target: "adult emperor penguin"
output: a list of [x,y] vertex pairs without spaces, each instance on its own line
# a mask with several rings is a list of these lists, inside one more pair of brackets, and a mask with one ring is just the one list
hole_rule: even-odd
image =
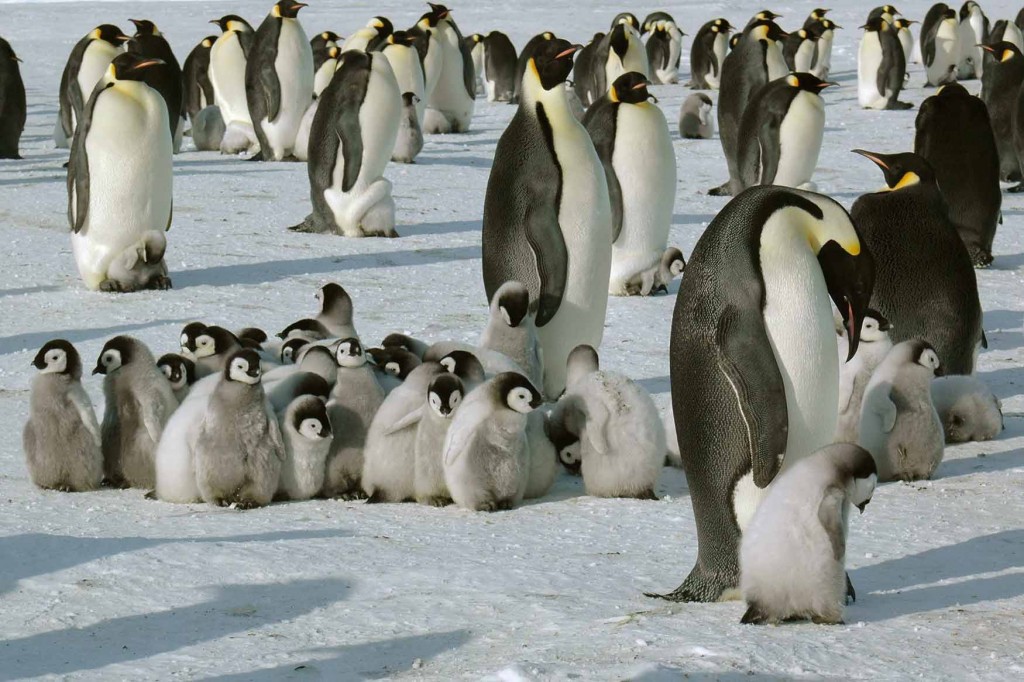
[[483,71],[477,75],[482,79],[488,102],[512,102],[515,95],[515,80],[517,61],[515,47],[507,35],[498,31],[492,31],[485,36],[481,42],[483,46]]
[[311,50],[313,55],[313,62],[314,72],[318,72],[323,64],[329,57],[329,53],[330,49],[339,47],[343,38],[333,31],[324,31],[315,35],[310,41]]
[[184,92],[184,109],[189,119],[194,125],[198,112],[207,107],[213,105],[215,101],[213,87],[208,74],[209,69],[211,48],[217,40],[217,36],[207,36],[194,47],[185,60],[183,68]]
[[60,129],[67,144],[57,146],[69,146],[79,120],[83,117],[86,106],[97,82],[104,76],[110,63],[121,51],[121,47],[129,38],[116,26],[109,24],[103,24],[92,30],[78,42],[72,50],[63,71],[60,85],[59,112]]
[[608,292],[617,296],[628,295],[627,284],[639,274],[659,265],[667,244],[676,192],[676,163],[667,122],[660,108],[649,101],[652,97],[647,88],[651,81],[638,72],[629,72],[616,79],[607,93],[587,111],[584,121],[605,171],[612,211],[612,262]]
[[484,68],[484,57],[485,51],[483,43],[484,36],[478,32],[464,38],[464,42],[471,56],[474,67],[475,79],[475,92],[478,94],[484,94],[484,88],[482,79]]
[[395,207],[391,192],[391,183],[382,176],[395,145],[402,109],[402,97],[388,59],[378,52],[369,53],[351,50],[342,53],[337,71],[329,86],[321,94],[311,130],[308,167],[308,173],[313,211],[301,224],[290,228],[296,231],[330,233],[351,237],[382,236],[395,238]]
[[377,49],[393,31],[393,26],[390,20],[382,16],[377,16],[369,20],[366,25],[355,32],[346,39],[342,46],[342,51],[357,50],[369,52]]
[[858,101],[861,107],[879,110],[885,109],[889,110],[908,109],[913,106],[908,103],[900,102],[898,98],[903,85],[906,72],[906,61],[902,46],[892,26],[882,18],[874,18],[861,27],[865,32],[861,40],[858,55]]
[[807,29],[815,40],[815,50],[812,67],[810,69],[811,73],[821,79],[827,79],[831,70],[831,62],[832,48],[835,36],[835,31],[843,27],[828,19],[823,19],[813,24]]
[[691,79],[689,86],[695,89],[711,89],[715,90],[719,88],[722,66],[728,51],[729,32],[734,29],[725,18],[717,18],[705,23],[698,31],[693,42],[690,54]]
[[957,65],[960,55],[960,49],[957,18],[956,11],[943,3],[937,3],[930,8],[922,24],[921,43],[923,62],[926,68],[927,85],[936,86],[955,81],[957,77]]
[[423,65],[419,52],[416,46],[417,38],[415,34],[404,31],[396,31],[387,37],[379,49],[389,62],[401,93],[412,93],[416,100],[415,105],[419,122],[422,127],[426,104],[426,86]]
[[210,22],[218,25],[223,32],[211,48],[209,76],[214,92],[215,103],[219,109],[227,129],[221,145],[221,153],[234,154],[245,151],[254,151],[258,144],[249,111],[246,93],[246,66],[254,35],[253,27],[244,19],[236,15],[226,15]]
[[850,337],[850,354],[855,353],[874,278],[873,259],[843,207],[826,196],[771,186],[750,188],[732,200],[707,227],[693,251],[677,296],[671,339],[671,373],[674,415],[697,525],[698,555],[696,566],[677,590],[663,597],[675,601],[715,601],[734,596],[739,583],[738,553],[741,534],[775,476],[831,442],[836,423],[839,376],[832,303],[841,311]]
[[981,99],[987,107],[999,155],[1000,179],[1007,182],[1021,181],[1021,166],[1013,142],[1015,122],[1014,114],[1016,107],[1018,94],[1024,79],[1024,54],[1012,43],[1003,41],[996,43],[983,45],[983,49],[990,53],[995,58],[988,61],[982,79]]
[[767,84],[760,89],[744,112],[738,142],[738,160],[739,184],[734,189],[735,194],[754,185],[778,185],[815,190],[811,177],[816,167],[823,137],[825,119],[824,102],[820,94],[823,89],[839,84],[822,80],[807,72],[791,74]]
[[584,101],[588,106],[604,95],[619,76],[629,72],[637,72],[649,77],[650,71],[646,50],[637,29],[638,22],[635,17],[629,14],[617,16],[609,31],[596,46],[592,59],[591,68],[592,83],[589,101]]
[[979,45],[986,42],[989,31],[989,21],[978,3],[971,0],[967,0],[959,10],[958,41],[960,50],[958,59],[957,72],[957,79],[962,80],[980,78],[983,73],[983,61],[984,53]]
[[894,344],[914,338],[927,339],[934,347],[947,374],[972,374],[978,345],[985,344],[976,276],[967,249],[950,219],[946,205],[929,163],[913,153],[885,154],[854,150],[876,164],[884,172],[886,186],[880,191],[863,195],[853,205],[851,214],[865,242],[876,258],[877,275],[871,306],[885,316],[893,325],[890,335]]
[[159,92],[165,101],[168,109],[168,122],[174,144],[175,153],[179,150],[183,128],[183,81],[182,70],[169,44],[157,27],[152,21],[131,19],[137,30],[126,46],[126,51],[145,59],[155,59],[162,62],[145,71],[144,82]]
[[607,183],[599,158],[585,128],[573,116],[563,84],[572,68],[572,55],[580,48],[558,38],[543,43],[532,58],[524,75],[518,111],[499,140],[485,198],[482,238],[483,275],[488,301],[507,280],[525,283],[537,308],[537,327],[545,365],[544,390],[548,396],[558,396],[564,387],[566,358],[571,350],[583,342],[598,348],[603,334],[611,259],[611,212]]
[[423,121],[423,131],[428,134],[462,133],[468,131],[475,106],[475,75],[471,55],[467,50],[462,36],[447,7],[428,2],[431,11],[423,15],[417,24],[418,28],[429,36],[427,52],[423,60],[426,84],[426,108]]
[[657,83],[669,84],[678,82],[678,73],[681,54],[682,38],[686,35],[679,28],[673,17],[664,12],[656,12],[649,15],[643,23],[642,33],[650,33],[646,45],[646,50],[650,67],[653,72],[652,77]]
[[1010,42],[1024,52],[1024,35],[1022,35],[1021,30],[1015,23],[1003,19],[995,22],[987,36],[987,42],[992,43],[1002,41]]
[[26,119],[27,110],[25,90],[19,67],[20,60],[6,40],[0,37],[0,159],[19,159],[19,143]]
[[[328,47],[320,65],[316,68],[314,78],[313,96],[316,100],[333,78],[341,52],[340,48],[336,46]],[[303,123],[306,124],[306,118],[309,114],[308,110],[304,116]],[[311,104],[310,107],[315,108],[316,104]],[[308,147],[308,139],[305,142]],[[301,132],[296,135],[301,136]],[[308,129],[306,133],[308,137]],[[315,110],[313,114],[315,117]]]
[[132,279],[113,279],[109,271],[112,261],[137,248],[140,241],[152,232],[162,233],[170,227],[172,213],[172,144],[165,102],[159,93],[143,82],[147,68],[160,64],[159,60],[144,59],[128,52],[114,59],[90,100],[74,139],[67,175],[68,211],[74,255],[84,282],[90,290],[129,291],[139,288],[169,289],[171,283],[165,267],[153,269],[156,263],[139,262],[153,274],[141,284]]
[[256,32],[246,65],[245,85],[250,116],[260,145],[259,158],[266,161],[281,161],[292,154],[301,120],[312,99],[314,78],[312,51],[307,37],[297,17],[299,10],[308,5],[292,0],[279,0]]
[[800,29],[787,35],[783,43],[783,55],[790,71],[799,72],[810,72],[817,49],[817,38],[806,29]]
[[950,84],[940,89],[938,93],[923,102],[916,120],[915,152],[925,158],[931,166],[948,207],[950,217],[965,244],[975,266],[988,266],[992,260],[992,244],[1001,215],[1000,162],[996,141],[985,103],[958,84]]
[[914,38],[910,28],[912,24],[917,23],[916,21],[903,18],[896,18],[893,23],[892,26],[897,33],[897,37],[901,45],[905,60],[905,64],[911,63],[915,44]]

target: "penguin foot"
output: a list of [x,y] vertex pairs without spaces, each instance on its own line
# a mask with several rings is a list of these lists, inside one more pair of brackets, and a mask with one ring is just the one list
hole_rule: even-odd
[[723,184],[717,187],[709,189],[707,193],[710,196],[732,196],[731,181],[728,181]]
[[652,489],[648,489],[640,492],[635,497],[635,499],[642,500],[650,500],[657,501],[661,498],[658,498]]
[[251,156],[246,161],[251,161],[260,162],[265,160],[262,151],[257,151]]
[[238,499],[232,506],[239,510],[249,510],[265,506],[256,501],[251,499]]
[[331,499],[335,499],[345,501],[350,501],[367,500],[368,498],[367,494],[360,489],[360,490],[349,491],[333,495]]
[[1007,188],[1007,193],[1019,193],[1024,192],[1024,182],[1023,182],[1013,187]]
[[430,496],[417,499],[418,503],[428,506],[439,507],[444,507],[452,504],[453,502],[450,498],[442,496]]
[[827,616],[813,615],[810,619],[813,624],[822,625],[845,625],[845,621],[841,619],[834,619]]
[[101,282],[98,288],[100,291],[108,293],[126,293],[127,291],[119,281],[108,279]]
[[158,500],[157,494],[155,490],[150,490],[144,494],[144,499],[151,500]]
[[971,248],[970,253],[973,266],[978,269],[984,269],[989,267],[993,261],[993,256],[989,253],[977,248]]
[[315,228],[315,221],[313,215],[311,214],[300,223],[286,228],[290,231],[304,233],[316,233],[320,231]]
[[846,573],[845,578],[846,583],[846,587],[845,604],[848,605],[852,604],[856,602],[856,592],[853,585],[848,573]]
[[667,594],[651,593],[643,593],[648,597],[675,602],[714,602],[721,601],[726,593],[735,590],[739,580],[737,571],[728,579],[718,574],[708,573],[698,565],[691,572],[679,587]]
[[755,604],[751,604],[741,618],[741,624],[764,625],[769,623],[770,621],[768,614],[761,610],[759,606]]
[[886,107],[887,110],[905,110],[912,109],[914,105],[912,103],[897,101],[890,101]]
[[105,477],[101,483],[102,486],[117,489],[126,489],[130,487],[127,481],[122,477],[116,476],[114,477]]
[[151,279],[146,288],[152,290],[168,290],[172,288],[172,282],[170,278],[164,275],[160,275]]
[[373,490],[375,491],[366,498],[366,504],[376,504],[385,503],[388,501],[384,495],[378,490]]

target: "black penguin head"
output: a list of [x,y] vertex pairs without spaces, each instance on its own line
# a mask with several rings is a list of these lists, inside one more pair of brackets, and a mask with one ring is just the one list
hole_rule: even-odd
[[294,402],[295,406],[292,417],[292,427],[302,436],[312,441],[320,441],[332,437],[332,431],[325,403],[316,397],[308,396],[298,397]]
[[399,333],[391,333],[385,337],[381,343],[381,346],[386,349],[400,349],[413,352],[418,344],[413,338],[405,334]]
[[403,106],[407,108],[409,107],[413,107],[422,100],[413,92],[404,92],[402,94]]
[[877,482],[877,465],[872,455],[866,450],[860,446],[848,443],[837,443],[822,449],[819,456],[826,458],[835,466],[837,476],[846,483],[847,493],[850,503],[863,513],[871,499]]
[[431,10],[423,15],[417,25],[428,27],[433,27],[437,26],[439,22],[447,18],[450,14],[450,10],[445,6],[428,2],[429,9]]
[[393,348],[371,348],[366,351],[377,367],[382,371],[404,381],[412,371],[422,363],[421,359],[406,349],[391,347]]
[[915,23],[919,23],[914,20],[907,19],[903,18],[894,19],[893,25],[897,31],[904,29],[909,29],[910,26]]
[[256,351],[249,349],[245,349],[236,352],[230,356],[224,368],[223,378],[227,381],[253,386],[261,382],[262,373],[260,357]]
[[278,338],[284,339],[288,339],[294,336],[300,336],[304,334],[321,338],[328,338],[329,332],[325,326],[317,320],[312,318],[304,318],[289,325],[283,330],[277,334]]
[[97,364],[92,373],[107,375],[111,374],[134,360],[137,341],[130,336],[116,336],[105,344],[98,357]]
[[946,20],[952,20],[956,21],[957,17],[957,12],[952,8],[947,6],[946,10],[943,14],[943,18]]
[[202,48],[207,50],[211,48],[216,41],[218,36],[207,36],[199,43]]
[[237,335],[240,341],[253,343],[260,346],[268,340],[268,335],[261,329],[253,327],[246,327],[239,331]]
[[477,356],[467,351],[461,350],[455,350],[442,357],[438,362],[448,372],[457,376],[468,384],[475,384],[482,383],[486,377],[484,368]]
[[313,372],[300,372],[298,381],[295,386],[294,393],[295,397],[302,396],[309,396],[314,397],[325,403],[331,392],[331,386],[325,378],[320,375]]
[[281,0],[274,5],[271,11],[272,16],[283,18],[296,18],[300,10],[304,7],[309,6],[305,3],[297,2],[294,0]]
[[819,37],[827,30],[837,30],[843,28],[830,19],[823,19],[812,25],[811,30],[813,34]]
[[545,433],[556,450],[559,462],[572,474],[579,474],[581,467],[581,457],[579,437],[568,429],[564,423],[549,419],[545,419]]
[[169,353],[160,357],[157,362],[157,366],[167,378],[174,389],[179,390],[194,383],[196,378],[195,373],[195,363],[177,353]]
[[332,315],[341,318],[351,320],[353,306],[351,298],[345,289],[340,285],[334,282],[329,282],[319,289],[315,296],[320,304],[320,314],[325,315]]
[[208,326],[194,338],[194,346],[188,348],[197,359],[227,352],[231,349],[241,347],[239,340],[232,332],[218,326]]
[[819,20],[823,19],[826,15],[831,10],[826,8],[815,8],[810,14],[810,18],[813,20]]
[[417,41],[418,35],[413,32],[399,30],[392,33],[387,37],[386,42],[389,44],[393,44],[411,46]]
[[111,24],[103,24],[96,27],[90,34],[91,38],[95,40],[102,40],[116,47],[120,47],[130,38],[121,32],[120,28]]
[[775,19],[782,18],[782,15],[777,14],[770,10],[765,9],[756,13],[751,19],[751,23],[762,21],[774,21]]
[[161,34],[154,22],[147,20],[142,20],[130,19],[129,21],[136,26],[136,31],[135,37],[152,35],[153,36],[160,36]]
[[748,33],[759,41],[776,42],[784,40],[788,35],[780,26],[773,21],[768,19],[754,21],[745,33]]
[[615,24],[609,35],[609,44],[612,50],[620,59],[624,59],[627,53],[629,46],[629,37],[627,33],[627,28],[625,24]]
[[617,15],[613,20],[609,29],[612,30],[617,26],[621,25],[628,26],[638,31],[640,30],[640,23],[638,19],[634,14],[628,12],[624,12]]
[[817,77],[810,73],[801,72],[799,73],[793,73],[785,77],[786,82],[790,87],[817,94],[827,87],[838,86],[837,82],[825,81]]
[[974,8],[979,7],[977,3],[972,0],[966,0],[961,7],[959,13],[959,17],[961,21],[967,19]]
[[713,20],[711,29],[716,32],[728,33],[734,30],[734,28],[727,19],[721,17]]
[[[662,268],[666,269],[673,278],[677,277],[683,273],[686,263],[682,253],[677,247],[668,247],[663,254],[660,264]],[[664,284],[660,288],[665,289]]]
[[935,179],[934,171],[926,159],[917,154],[908,152],[896,154],[884,154],[856,149],[854,152],[866,157],[877,165],[883,171],[887,188],[894,191],[920,184],[935,184]]
[[567,40],[555,38],[544,42],[539,46],[533,56],[532,61],[537,72],[542,86],[546,90],[551,90],[562,85],[568,77],[573,67],[573,57],[582,46],[570,44]]
[[869,13],[868,18],[869,24],[873,19],[884,18],[887,22],[890,20],[896,15],[901,13],[893,6],[887,4],[875,8]]
[[967,89],[959,83],[950,83],[939,87],[936,91],[935,96],[940,97],[949,97],[947,98],[958,97],[971,96]]
[[336,43],[343,38],[334,32],[332,31],[324,31],[319,34],[319,38],[326,44]]
[[280,359],[283,364],[294,364],[300,357],[302,349],[311,343],[306,339],[298,337],[287,340],[282,346],[280,353]]
[[640,104],[654,98],[646,88],[652,83],[647,77],[638,72],[627,72],[616,79],[610,88],[609,97],[613,101],[631,104]]
[[368,27],[377,29],[377,36],[382,39],[390,35],[395,31],[392,22],[386,17],[380,16],[376,16],[369,21],[367,25]]
[[829,240],[819,248],[817,258],[823,274],[828,292],[842,317],[848,341],[848,361],[853,358],[859,346],[864,317],[867,311],[875,279],[875,270],[873,256],[863,247],[863,241],[859,239],[858,250],[852,253],[834,240]]
[[1012,43],[1005,41],[1001,41],[994,43],[979,45],[982,49],[988,52],[999,62],[1006,62],[1018,58],[1022,56],[1020,49]]
[[243,18],[238,15],[230,14],[217,19],[212,20],[208,23],[216,24],[223,31],[246,31],[250,32],[253,30],[251,25]]
[[741,33],[737,33],[730,37],[729,42],[729,46],[730,50],[735,50],[739,44],[742,38],[743,34]]
[[495,292],[492,313],[500,315],[507,326],[515,328],[521,324],[529,312],[530,304],[529,291],[526,286],[518,282],[512,281],[504,284]]
[[82,367],[79,353],[71,343],[63,339],[53,339],[44,344],[37,353],[32,362],[33,366],[43,374],[55,374],[68,376],[74,379],[79,379],[82,374]]
[[116,56],[111,63],[110,72],[114,79],[120,81],[143,81],[146,76],[145,71],[151,67],[166,64],[163,60],[145,57],[132,53],[123,53]]
[[362,367],[367,361],[361,342],[357,338],[351,337],[340,341],[335,352],[335,359],[339,367],[354,368]]
[[921,339],[916,339],[906,342],[910,345],[908,349],[911,361],[931,372],[936,376],[942,376],[943,374],[940,361],[936,351],[930,343]]
[[455,374],[445,373],[435,377],[428,386],[427,401],[434,413],[446,419],[450,418],[461,403],[464,393],[464,387],[462,382]]
[[494,378],[492,388],[501,405],[521,414],[527,414],[540,406],[543,401],[541,394],[533,385],[528,378],[516,372],[506,372],[498,375]]
[[181,331],[179,339],[179,344],[182,351],[187,354],[194,354],[197,347],[196,341],[199,336],[204,333],[207,328],[206,324],[197,321],[186,324]]
[[869,18],[866,24],[859,27],[867,32],[885,32],[890,30],[890,25],[885,19],[880,16]]

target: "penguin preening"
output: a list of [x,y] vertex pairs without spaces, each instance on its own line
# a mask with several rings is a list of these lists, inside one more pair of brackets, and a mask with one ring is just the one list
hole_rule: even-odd
[[121,52],[121,48],[129,39],[116,25],[104,24],[95,28],[80,40],[71,51],[63,71],[60,85],[59,108],[59,122],[65,143],[57,146],[70,146],[78,122],[82,119],[86,106],[97,83],[105,74],[110,63]]
[[6,40],[0,37],[0,159],[20,159],[19,150],[20,139],[25,125],[27,112],[25,89],[21,76],[19,66],[20,60]]
[[862,108],[895,110],[912,108],[911,104],[898,101],[899,95],[903,87],[906,70],[906,60],[902,46],[892,26],[881,17],[871,19],[861,27],[865,32],[861,40],[858,53],[858,102]]
[[688,85],[695,89],[719,89],[723,63],[728,51],[729,33],[734,29],[725,18],[715,18],[701,26],[694,38],[690,54],[690,64],[691,80]]
[[750,188],[729,202],[704,231],[693,251],[677,297],[671,340],[671,374],[674,417],[697,524],[698,557],[696,566],[679,588],[664,597],[676,601],[717,601],[734,593],[739,584],[739,540],[758,504],[777,475],[833,440],[839,377],[832,303],[840,310],[850,339],[850,355],[855,354],[874,279],[873,258],[844,208],[826,196],[771,186]]

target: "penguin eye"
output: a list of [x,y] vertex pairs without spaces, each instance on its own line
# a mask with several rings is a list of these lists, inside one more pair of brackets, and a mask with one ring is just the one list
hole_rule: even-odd
[[165,376],[169,379],[173,379],[173,369],[168,365],[162,365],[160,368]]
[[449,398],[449,406],[454,410],[461,402],[461,392],[457,391],[454,391]]
[[442,406],[442,402],[440,397],[435,393],[431,392],[428,397],[429,403],[433,409],[439,411]]

